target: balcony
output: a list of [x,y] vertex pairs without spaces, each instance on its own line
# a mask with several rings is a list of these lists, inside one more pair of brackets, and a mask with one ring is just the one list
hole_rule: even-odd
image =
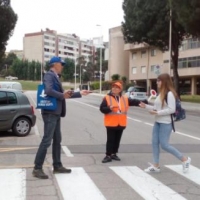
[[141,49],[145,49],[149,47],[149,45],[145,43],[135,44],[131,44],[129,43],[124,45],[124,50],[126,51],[137,50]]

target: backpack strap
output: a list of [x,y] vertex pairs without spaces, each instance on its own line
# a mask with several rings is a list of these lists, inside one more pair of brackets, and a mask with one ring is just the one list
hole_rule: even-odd
[[[173,117],[172,114],[169,115],[171,116],[172,127],[173,131],[175,132],[174,120],[173,120]],[[167,99],[168,99],[168,93],[166,94],[166,96],[165,96],[165,100],[168,105],[168,102]],[[168,91],[169,92],[169,91]]]

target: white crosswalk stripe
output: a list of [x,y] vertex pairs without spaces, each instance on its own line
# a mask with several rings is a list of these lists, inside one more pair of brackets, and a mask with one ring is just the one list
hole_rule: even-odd
[[183,173],[182,170],[182,166],[180,165],[164,165],[168,168],[182,176],[199,185],[200,185],[200,169],[199,169],[194,166],[190,165],[190,169],[189,173]]
[[91,200],[105,200],[105,198],[98,188],[96,186],[84,169],[80,167],[81,168],[72,168],[72,173],[70,174],[57,174],[55,175],[59,186],[62,193],[64,199],[67,200],[84,200],[82,199]]
[[185,200],[185,198],[180,195],[151,176],[139,168],[135,166],[131,167],[109,167],[119,176],[131,187],[141,196],[145,199],[152,200]]
[[0,199],[3,200],[25,200],[26,198],[26,170],[22,169],[1,169],[0,172]]
[[[111,176],[117,176],[119,180],[123,181],[127,187],[131,187],[133,192],[146,200],[186,200],[186,198],[181,195],[176,191],[167,186],[161,181],[159,181],[154,177],[152,175],[145,172],[137,166],[108,166],[110,173],[114,175]],[[64,200],[105,200],[107,198],[98,187],[98,183],[90,178],[90,174],[85,171],[83,167],[74,167],[71,174],[55,174],[56,181],[58,185],[60,191]],[[26,200],[27,196],[26,185],[28,188],[28,182],[26,175],[27,172],[26,169],[0,169],[0,200]],[[187,173],[182,173],[182,165],[165,165],[166,169],[170,171],[176,172],[176,176],[184,177],[186,182],[189,180],[196,184],[200,185],[200,169],[194,166],[190,166],[190,171]],[[120,190],[117,187],[116,190]]]

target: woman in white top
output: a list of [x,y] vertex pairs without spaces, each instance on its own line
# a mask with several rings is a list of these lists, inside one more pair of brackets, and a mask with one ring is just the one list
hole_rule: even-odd
[[[139,107],[147,109],[151,115],[155,115],[155,123],[153,128],[152,139],[153,156],[154,164],[150,164],[150,165],[151,166],[144,170],[147,172],[160,172],[159,162],[160,146],[164,150],[170,153],[182,161],[183,171],[183,172],[187,172],[189,170],[189,166],[191,162],[191,158],[183,156],[184,155],[175,148],[168,143],[169,141],[172,130],[172,123],[171,114],[175,113],[176,105],[176,98],[179,98],[178,97],[173,86],[172,80],[168,74],[162,74],[158,76],[157,82],[157,86],[159,91],[159,95],[157,97],[153,106],[148,105],[141,102]],[[167,97],[167,101],[166,103],[166,99]]]

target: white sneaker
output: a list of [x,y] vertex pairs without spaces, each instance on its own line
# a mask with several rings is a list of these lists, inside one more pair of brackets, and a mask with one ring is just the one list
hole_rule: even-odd
[[183,169],[183,173],[185,173],[189,171],[189,168],[191,163],[191,159],[192,158],[188,157],[187,161],[182,162]]
[[153,164],[149,163],[150,166],[148,168],[144,169],[144,171],[149,173],[154,172],[159,173],[160,171],[160,167],[155,167]]

